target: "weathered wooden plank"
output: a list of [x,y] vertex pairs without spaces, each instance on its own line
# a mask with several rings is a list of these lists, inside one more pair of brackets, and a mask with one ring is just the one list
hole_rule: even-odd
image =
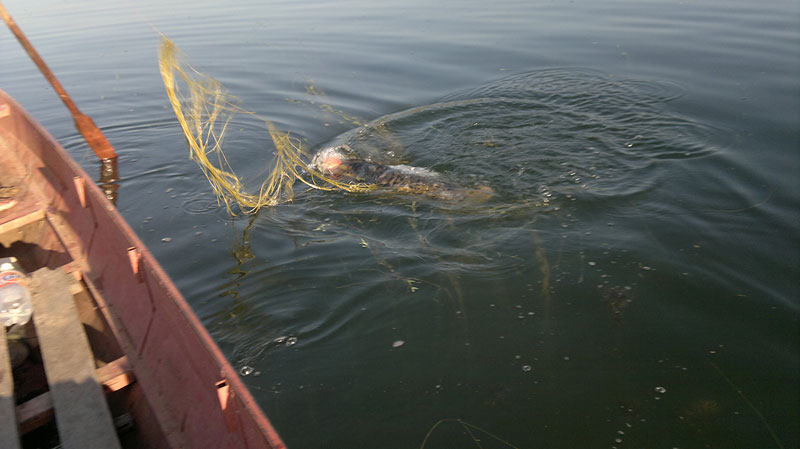
[[11,231],[18,229],[28,224],[44,219],[46,215],[46,211],[38,204],[27,203],[16,205],[4,215],[0,215],[0,234],[4,234]]
[[71,294],[67,274],[60,270],[44,268],[32,273],[30,284],[34,309],[34,323],[36,327],[49,386],[55,410],[56,420],[62,445],[66,449],[112,449],[120,447],[109,410],[95,372],[94,360]]
[[0,448],[16,449],[20,448],[15,410],[14,391],[14,385],[7,343],[5,327],[0,323],[0,430]]
[[126,355],[109,363],[102,367],[97,369],[97,374],[99,382],[109,391],[116,391],[126,387],[134,381],[134,375],[129,361]]
[[[51,421],[54,415],[51,393],[47,391],[15,407],[20,434],[24,435],[29,432]],[[116,391],[131,384],[135,379],[128,358],[124,356],[96,370],[98,380],[107,391]]]
[[53,404],[51,395],[48,391],[28,400],[17,406],[16,411],[20,434],[24,435],[52,421],[54,417]]

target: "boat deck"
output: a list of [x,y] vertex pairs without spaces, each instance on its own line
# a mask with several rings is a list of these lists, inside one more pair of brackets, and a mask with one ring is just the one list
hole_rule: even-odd
[[[5,206],[0,212],[0,257],[16,257],[29,275],[28,284],[34,309],[33,320],[26,325],[9,328],[12,334],[7,337],[5,327],[0,332],[0,425],[4,430],[0,435],[0,448],[20,448],[25,440],[31,445],[59,443],[63,448],[121,448],[112,413],[104,392],[110,395],[130,385],[135,379],[126,356],[111,338],[97,338],[110,332],[82,278],[81,270],[68,254],[48,220],[47,208],[26,183],[30,176],[8,148],[8,139],[0,139],[0,205]],[[115,407],[115,415],[122,431],[131,419],[123,407]],[[93,333],[93,349],[86,331]],[[118,403],[122,393],[114,398]]]

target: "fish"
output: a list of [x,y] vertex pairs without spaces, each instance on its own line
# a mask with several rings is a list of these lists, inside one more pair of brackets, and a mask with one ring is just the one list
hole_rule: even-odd
[[320,149],[313,157],[309,167],[323,175],[339,182],[372,184],[389,191],[408,194],[418,194],[437,199],[450,201],[469,200],[485,201],[494,195],[494,190],[487,186],[482,186],[473,189],[459,187],[443,179],[442,175],[430,169],[402,164],[393,165],[379,163],[371,160],[358,157],[353,149],[345,144]]

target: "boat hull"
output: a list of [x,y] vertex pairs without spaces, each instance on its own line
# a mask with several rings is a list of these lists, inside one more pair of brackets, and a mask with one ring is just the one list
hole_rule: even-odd
[[24,240],[37,239],[31,258],[36,259],[34,268],[45,266],[64,269],[81,280],[107,328],[97,330],[115,341],[135,377],[127,403],[131,403],[141,447],[234,448],[283,448],[284,444],[247,389],[185,300],[156,260],[93,181],[56,141],[11,98],[0,90],[0,164],[6,168],[3,182],[16,182],[21,186],[12,207],[0,212],[0,235],[9,245],[16,236]]

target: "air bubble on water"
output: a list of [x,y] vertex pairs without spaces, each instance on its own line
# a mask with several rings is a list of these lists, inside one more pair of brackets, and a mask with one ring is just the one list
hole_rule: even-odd
[[521,367],[524,372],[530,372],[532,369],[533,368],[529,365],[525,365]]
[[168,237],[165,237],[161,239],[161,242],[166,243],[168,243],[172,241],[172,238]]
[[666,392],[666,389],[663,387],[659,386],[655,388],[655,391],[662,394]]
[[401,340],[397,340],[392,343],[392,347],[395,348],[397,348],[403,346],[405,343],[405,341]]
[[253,373],[254,372],[254,368],[250,366],[246,365],[244,365],[240,368],[239,372],[241,376],[247,376]]
[[595,264],[597,263],[593,261],[589,261],[588,264],[588,265],[593,266],[597,265]]
[[286,343],[284,344],[288,347],[293,346],[298,342],[298,339],[295,337],[290,337],[286,339]]
[[517,360],[520,360],[521,359],[521,355],[516,355],[513,357]]

